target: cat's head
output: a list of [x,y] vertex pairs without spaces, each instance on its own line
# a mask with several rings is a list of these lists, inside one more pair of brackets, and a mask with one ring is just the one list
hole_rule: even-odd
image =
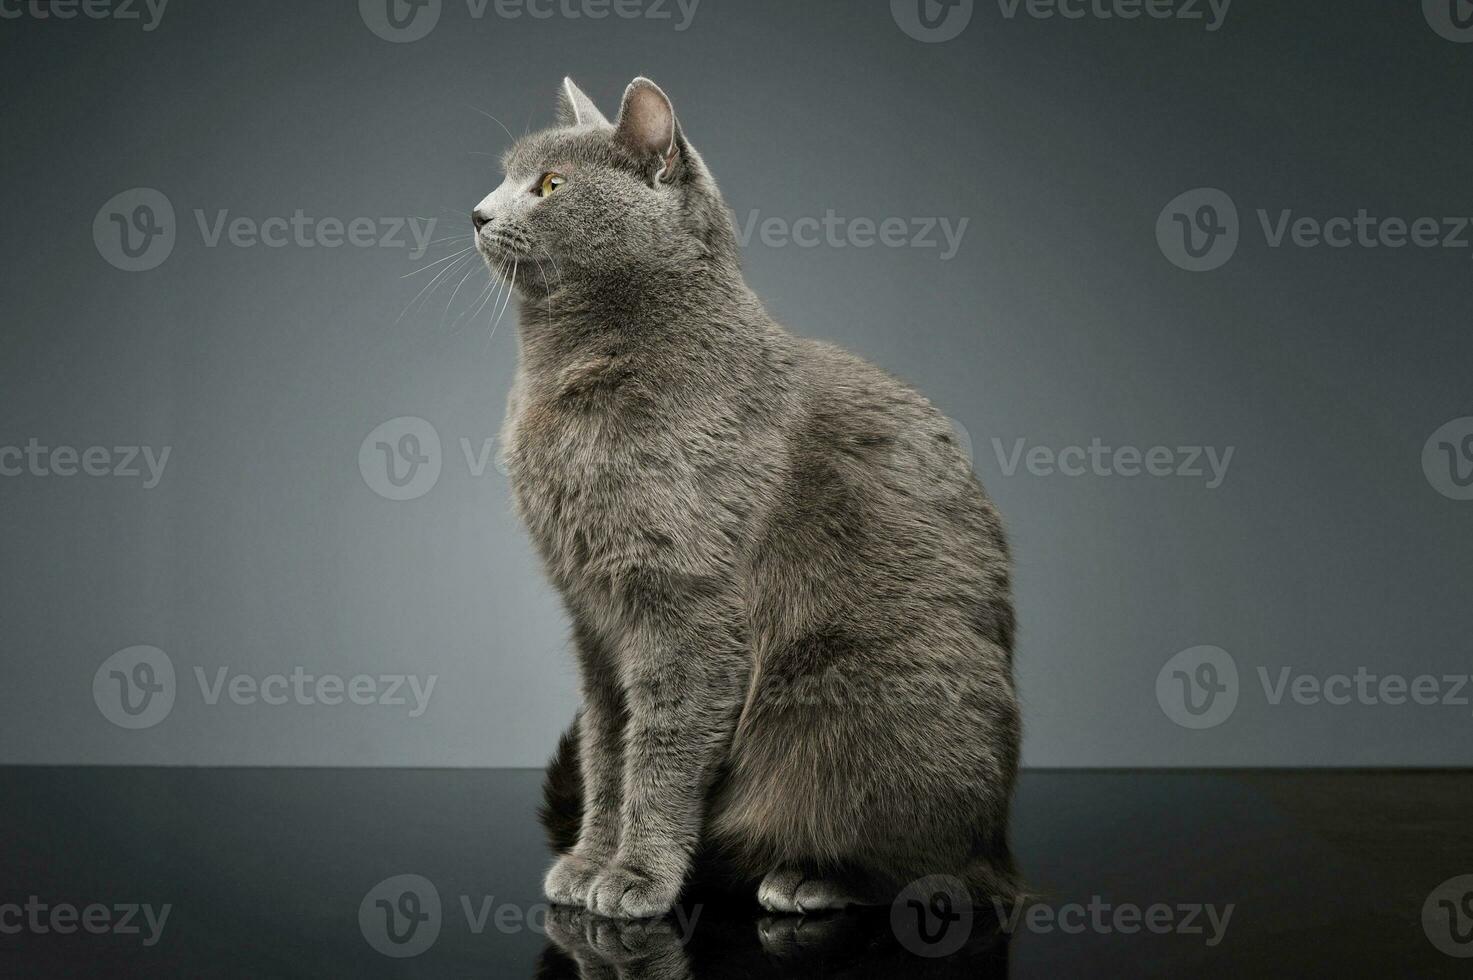
[[570,79],[565,79],[559,97],[559,126],[520,138],[502,157],[503,182],[474,208],[475,242],[491,268],[504,272],[516,261],[528,266],[521,281],[531,293],[542,289],[531,266],[536,263],[548,280],[618,283],[649,273],[686,273],[705,265],[736,267],[737,249],[730,214],[701,158],[686,140],[670,99],[651,81],[640,76],[626,88],[617,118],[612,124]]

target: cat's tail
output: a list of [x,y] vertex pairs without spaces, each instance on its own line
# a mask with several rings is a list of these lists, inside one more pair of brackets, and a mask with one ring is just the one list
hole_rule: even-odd
[[547,768],[543,785],[543,801],[539,810],[539,816],[550,846],[555,853],[562,854],[572,849],[577,842],[581,825],[583,802],[583,791],[579,755],[579,716],[575,717],[569,728],[560,738],[557,749]]
[[1014,906],[1027,903],[1033,896],[1017,871],[1009,854],[1005,853],[1000,855],[978,859],[966,870],[965,879],[972,896],[972,905],[981,908],[991,908],[1004,915],[1011,911]]

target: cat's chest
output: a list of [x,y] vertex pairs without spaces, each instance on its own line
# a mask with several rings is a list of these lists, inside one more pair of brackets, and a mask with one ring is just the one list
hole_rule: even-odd
[[653,515],[668,507],[688,478],[676,434],[659,421],[659,403],[636,369],[614,357],[591,357],[574,363],[546,379],[520,378],[513,393],[503,433],[506,461],[518,511],[533,537],[554,568],[586,567],[592,560],[632,560]]
[[648,413],[635,369],[614,355],[588,355],[545,375],[519,375],[510,403],[503,438],[514,487],[531,492],[541,485],[573,487],[595,483],[624,469],[637,448],[639,417]]

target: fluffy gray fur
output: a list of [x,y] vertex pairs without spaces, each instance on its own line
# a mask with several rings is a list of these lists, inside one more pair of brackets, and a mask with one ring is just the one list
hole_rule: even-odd
[[[520,313],[520,357],[501,440],[518,509],[571,616],[583,706],[549,782],[549,819],[576,822],[544,883],[549,900],[624,919],[667,912],[698,865],[720,866],[772,911],[793,912],[890,901],[898,887],[930,873],[960,877],[979,899],[1017,893],[1006,829],[1020,734],[1011,663],[1014,627],[1007,550],[999,521],[944,417],[914,390],[838,347],[794,336],[773,320],[743,279],[730,211],[661,89],[641,77],[629,86],[614,124],[568,79],[561,90],[560,126],[520,139],[504,157],[505,182],[476,208],[477,244],[493,269],[512,272]],[[566,178],[550,195],[536,193],[549,171]]]

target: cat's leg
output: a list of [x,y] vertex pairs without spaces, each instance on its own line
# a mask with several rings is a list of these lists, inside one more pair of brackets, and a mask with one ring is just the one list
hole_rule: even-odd
[[706,795],[726,751],[745,688],[747,664],[741,606],[727,587],[707,580],[691,584],[690,577],[656,572],[624,583],[631,613],[630,649],[620,652],[628,717],[624,742],[624,776],[619,849],[613,864],[596,879],[589,894],[588,909],[611,918],[640,918],[665,914],[677,899],[697,847]]
[[611,674],[611,661],[592,631],[580,623],[574,629],[582,676],[583,706],[579,721],[578,740],[583,806],[578,843],[567,853],[559,857],[544,879],[544,894],[554,904],[586,906],[590,887],[598,875],[612,862],[619,845],[623,773],[622,736],[624,709],[617,679]]
[[[762,672],[735,751],[725,805],[715,816],[714,834],[770,871],[760,886],[759,901],[770,910],[792,913],[841,904],[889,904],[905,884],[933,873],[960,877],[985,904],[995,896],[1004,901],[1018,889],[1006,841],[1006,818],[1018,741],[1016,705],[1001,653],[978,643],[974,649],[958,649],[959,628],[926,632],[891,643],[862,642],[831,629],[765,651]],[[811,885],[799,872],[823,868]]]

